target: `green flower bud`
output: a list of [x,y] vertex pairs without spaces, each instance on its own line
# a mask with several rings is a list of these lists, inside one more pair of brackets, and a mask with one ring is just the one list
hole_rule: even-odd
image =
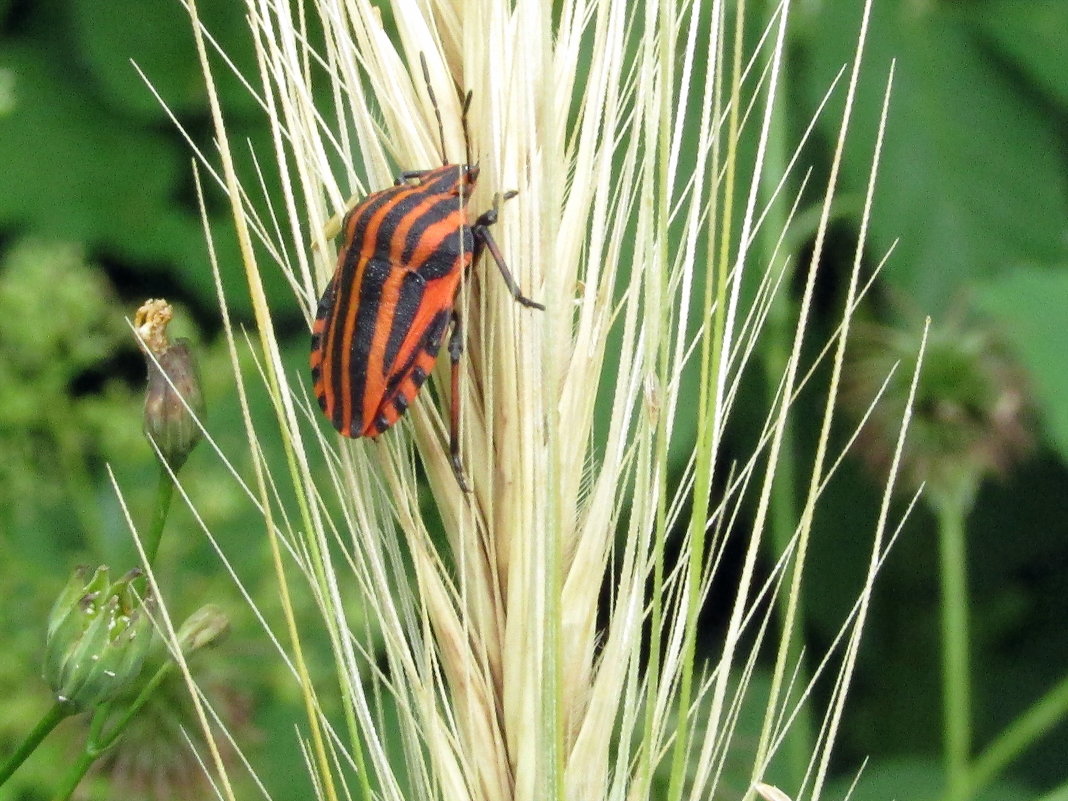
[[188,341],[181,339],[172,344],[166,337],[166,327],[172,316],[171,307],[163,300],[149,300],[135,314],[135,324],[146,354],[148,382],[144,412],[144,431],[150,442],[154,443],[173,471],[178,470],[202,437],[202,431],[196,420],[203,416],[205,408],[196,361]]
[[111,582],[108,567],[101,566],[87,582],[88,568],[78,568],[59,596],[48,620],[44,677],[60,701],[84,709],[114,698],[138,676],[152,639],[152,624],[146,609],[152,605],[151,599],[142,600],[136,596],[131,583],[141,575],[140,570],[132,570],[115,582]]
[[230,628],[230,622],[228,617],[221,608],[213,604],[207,604],[189,616],[181,626],[177,635],[178,641],[183,653],[188,656],[195,651],[207,647],[213,647],[223,640],[228,635]]

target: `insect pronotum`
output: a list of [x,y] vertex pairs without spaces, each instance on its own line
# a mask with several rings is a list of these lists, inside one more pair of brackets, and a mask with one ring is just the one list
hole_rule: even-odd
[[467,116],[472,94],[466,94],[462,111],[466,164],[448,163],[441,113],[432,89],[425,57],[420,56],[424,77],[436,118],[442,150],[442,167],[402,172],[392,187],[372,193],[354,205],[345,216],[336,270],[321,297],[312,331],[310,364],[318,403],[337,431],[348,437],[377,436],[393,425],[408,408],[433,368],[450,323],[448,350],[451,362],[450,461],[462,490],[468,491],[459,451],[459,361],[463,348],[462,324],[454,303],[464,274],[488,250],[514,299],[524,306],[544,310],[544,306],[523,295],[489,229],[497,220],[501,194],[494,197],[493,207],[471,221],[466,208],[479,176],[479,166],[471,163]]

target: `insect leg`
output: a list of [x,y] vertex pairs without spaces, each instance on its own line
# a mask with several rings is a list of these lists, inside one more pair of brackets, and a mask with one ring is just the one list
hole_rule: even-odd
[[450,461],[461,490],[465,492],[470,492],[464,473],[460,455],[459,428],[460,403],[459,382],[459,362],[463,349],[462,328],[460,315],[454,310],[452,314],[452,330],[449,341],[448,348],[451,364],[451,398],[450,421]]
[[411,170],[401,172],[396,178],[394,182],[394,186],[399,186],[404,184],[411,180],[421,178],[434,170],[425,169],[423,170]]
[[[477,262],[484,248],[489,251],[495,262],[509,291],[515,300],[526,307],[545,310],[543,305],[523,295],[521,290],[507,265],[501,252],[489,230],[489,226],[497,222],[500,195],[495,195],[493,207],[479,216],[471,227],[472,234],[475,240],[475,249],[473,255],[473,262]],[[503,196],[506,200],[514,196],[514,191]]]

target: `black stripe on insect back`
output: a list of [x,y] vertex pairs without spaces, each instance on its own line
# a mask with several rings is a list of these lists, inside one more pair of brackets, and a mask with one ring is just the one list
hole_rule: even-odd
[[[354,432],[362,428],[364,422],[362,418],[363,396],[366,384],[368,358],[373,341],[374,332],[383,286],[390,274],[390,264],[380,259],[373,258],[367,261],[356,295],[346,294],[347,302],[339,307],[339,312],[351,302],[359,303],[350,344],[350,358],[347,365],[350,371],[350,394],[352,419],[358,423],[352,426]],[[333,369],[331,384],[340,396],[346,363],[344,351],[345,341],[344,332],[339,330],[334,338],[332,355]],[[341,430],[345,424],[343,405],[339,396],[334,405],[334,425]],[[344,326],[345,315],[339,314],[335,321],[336,326]]]
[[325,289],[316,309],[316,320],[322,320],[326,318],[334,304],[336,292],[336,280],[332,278]]
[[411,328],[425,291],[426,282],[418,273],[409,272],[404,275],[400,288],[397,301],[392,318],[390,331],[385,350],[383,362],[383,374],[388,375],[396,360],[400,347]]
[[445,165],[445,167],[429,171],[427,175],[423,177],[419,185],[420,190],[431,194],[450,193],[456,184],[463,182],[463,176],[470,171],[468,167],[460,165]]
[[404,193],[387,212],[381,221],[375,234],[373,249],[374,254],[387,259],[391,256],[397,230],[407,217],[414,215],[419,204],[425,201],[426,196],[417,188],[409,191],[398,190]]
[[442,199],[419,216],[406,235],[402,259],[403,263],[416,270],[428,281],[442,277],[455,268],[455,261],[463,247],[464,252],[470,253],[473,247],[473,239],[469,227],[464,226],[454,235],[449,235],[442,240],[430,255],[426,256],[419,265],[413,263],[414,256],[422,238],[430,228],[438,224],[460,208],[458,196],[451,196]]
[[419,215],[406,234],[401,259],[404,264],[410,265],[414,257],[414,253],[427,229],[445,219],[450,212],[459,208],[459,198],[455,196],[448,196],[439,200]]
[[[384,206],[397,200],[397,189],[388,189],[371,194],[346,215],[343,225],[346,236],[346,247],[338,272],[320,303],[319,315],[330,318],[323,334],[324,350],[329,348],[331,359],[331,373],[326,380],[327,392],[333,396],[332,422],[340,431],[346,424],[342,399],[342,377],[346,368],[343,358],[345,347],[345,325],[352,303],[362,304],[358,288],[354,286],[372,217]],[[364,368],[359,375],[354,374],[352,388],[355,398],[359,399],[365,385],[365,358]],[[352,415],[362,424],[361,406],[357,400],[352,405]],[[377,296],[381,295],[381,283],[379,283]],[[373,305],[377,311],[377,299]]]
[[311,339],[311,350],[313,354],[318,353],[317,363],[312,367],[312,373],[313,385],[316,389],[317,399],[320,407],[325,413],[327,405],[327,391],[320,382],[324,352],[324,340],[328,335],[328,330],[325,323],[335,302],[336,288],[337,283],[336,278],[332,278],[326,288],[316,310],[316,316]]

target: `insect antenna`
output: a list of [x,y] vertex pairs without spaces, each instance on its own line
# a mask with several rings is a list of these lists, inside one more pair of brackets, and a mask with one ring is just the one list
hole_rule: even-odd
[[[420,52],[420,60],[427,90],[432,103],[436,118],[439,131],[439,138],[441,143],[443,166],[450,164],[446,153],[444,131],[442,117],[431,83],[425,54]],[[465,107],[465,120],[466,118],[466,105]]]

